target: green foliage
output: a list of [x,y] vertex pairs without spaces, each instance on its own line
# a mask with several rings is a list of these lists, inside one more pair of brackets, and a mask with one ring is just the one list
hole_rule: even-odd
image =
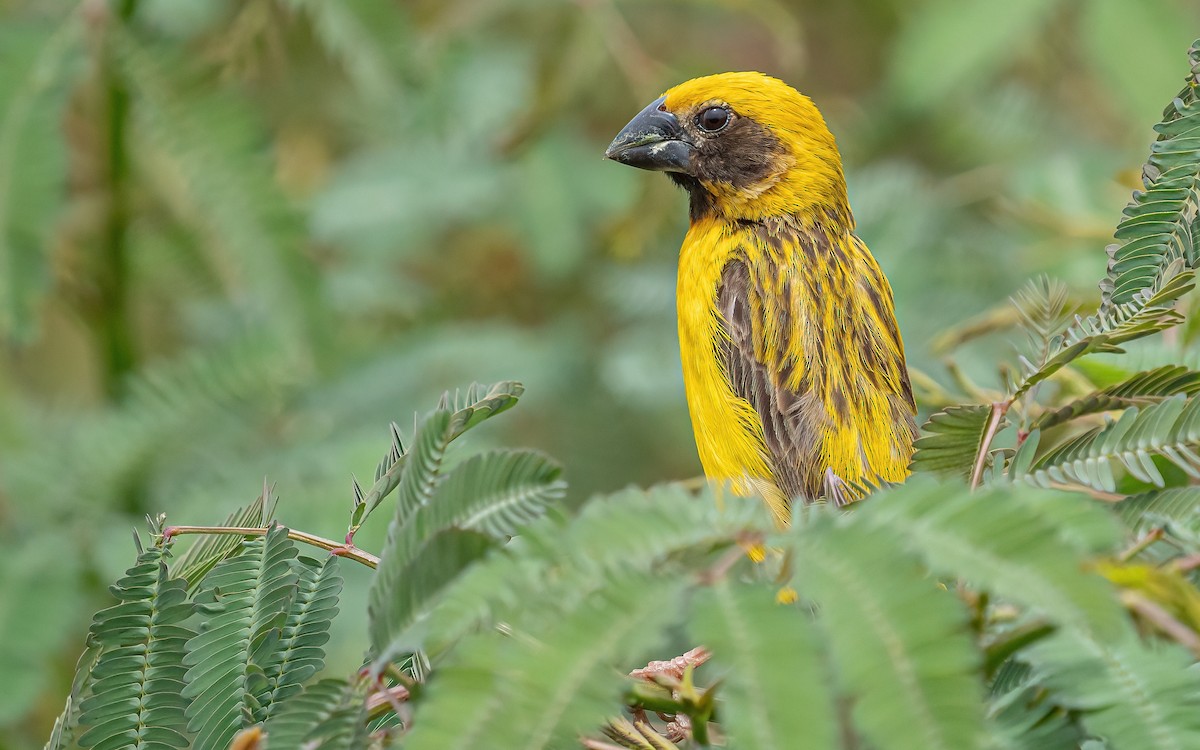
[[973,405],[954,406],[932,415],[924,427],[926,434],[917,439],[912,464],[912,471],[957,474],[964,477],[969,476],[992,411],[988,405]]
[[1158,138],[1143,172],[1144,192],[1137,191],[1114,235],[1122,243],[1111,247],[1108,275],[1102,285],[1106,304],[1120,304],[1132,300],[1136,293],[1154,284],[1170,264],[1178,260],[1194,269],[1200,260],[1200,177],[1195,166],[1200,159],[1200,75],[1200,45],[1194,45],[1189,52],[1192,68],[1186,86],[1165,110],[1162,122],[1155,126]]
[[9,340],[28,338],[36,324],[35,308],[49,281],[48,249],[56,217],[56,193],[66,170],[64,155],[57,146],[56,124],[62,117],[70,91],[66,78],[78,61],[81,30],[78,16],[73,14],[60,23],[18,23],[0,29],[0,100],[6,103],[0,122],[0,267],[5,271],[0,279],[0,335]]
[[362,684],[335,678],[326,678],[311,684],[285,706],[266,726],[269,748],[294,748],[303,747],[310,743],[322,748],[352,750],[362,747],[366,733],[366,710]]
[[827,636],[839,684],[853,698],[853,724],[871,744],[883,748],[974,748],[983,746],[980,688],[976,675],[980,661],[965,627],[966,614],[958,602],[930,585],[914,560],[907,559],[895,537],[878,530],[836,528],[826,523],[797,539],[796,584],[803,598],[813,599],[820,607],[820,622]]
[[[1112,632],[1119,614],[1103,581],[1079,569],[1077,562],[1082,556],[1111,548],[1119,537],[1112,521],[1099,510],[1074,503],[1064,503],[1051,493],[1023,493],[1014,498],[1008,490],[982,490],[969,500],[960,496],[953,486],[922,487],[922,492],[906,493],[904,501],[892,503],[866,519],[886,529],[894,529],[910,549],[924,557],[929,568],[938,575],[960,577],[1008,601],[1021,603],[1032,613],[1047,615],[1054,620]],[[1007,526],[1018,523],[1019,531]]]
[[[661,631],[680,611],[680,593],[687,581],[626,575],[609,577],[604,583],[593,587],[590,596],[562,609],[559,620],[537,624],[527,619],[516,625],[516,639],[489,654],[490,658],[473,660],[466,666],[468,675],[482,667],[492,673],[483,678],[491,693],[477,698],[482,711],[463,704],[463,693],[433,682],[429,689],[429,723],[416,722],[412,738],[406,745],[416,748],[466,747],[482,739],[501,747],[543,748],[568,746],[580,734],[597,728],[597,719],[610,710],[619,697],[623,679],[612,665],[630,662],[662,641]],[[477,651],[464,645],[465,655],[478,655]],[[446,670],[453,670],[458,659],[450,659]],[[477,638],[493,639],[494,633],[485,633]]]
[[[1041,354],[1022,359],[1020,378],[1010,378],[1007,396],[993,402],[990,411],[1005,418],[994,430],[985,428],[980,404],[949,407],[930,423],[937,436],[919,441],[914,471],[966,471],[972,464],[993,466],[983,478],[1003,494],[1020,493],[1020,502],[1043,516],[1022,521],[1026,537],[1018,551],[1005,546],[1004,521],[992,515],[997,504],[975,514],[986,534],[935,529],[958,512],[956,498],[894,506],[883,516],[888,526],[926,552],[932,571],[960,578],[1028,610],[1007,635],[997,633],[995,643],[1007,663],[998,674],[1015,674],[1007,665],[1027,665],[1020,678],[994,689],[996,718],[1009,746],[1075,746],[1079,730],[1110,747],[1184,748],[1197,744],[1195,713],[1196,589],[1177,566],[1197,549],[1195,480],[1200,476],[1196,372],[1185,364],[1194,334],[1183,326],[1182,340],[1155,369],[1129,369],[1122,345],[1184,324],[1200,246],[1196,245],[1200,152],[1195,147],[1198,46],[1193,45],[1187,86],[1167,109],[1144,176],[1146,192],[1137,192],[1117,230],[1099,312],[1071,323],[1060,318],[1064,297],[1046,283],[1016,298],[1020,320]],[[1046,509],[1061,513],[1061,500],[1016,489],[1013,480],[1088,492],[1119,503],[1117,516],[1139,542],[1099,568],[1123,589],[1119,601],[1134,613],[1143,630],[1136,632],[1100,580],[1069,562],[1069,558],[1102,552],[1114,542],[1112,530],[1094,520],[1046,516]],[[944,428],[947,414],[979,414],[957,432]],[[993,443],[1012,424],[1017,450],[995,448]],[[1146,631],[1162,634],[1177,644],[1146,642]],[[1044,736],[1031,744],[1036,726]]]
[[1084,712],[1081,723],[1094,736],[1107,738],[1110,747],[1188,748],[1196,744],[1200,727],[1193,709],[1198,681],[1194,672],[1188,669],[1192,661],[1182,649],[1170,646],[1146,647],[1131,631],[1122,638],[1110,641],[1099,641],[1079,633],[1061,634],[1036,644],[1025,653],[1036,675],[1058,705]]
[[[451,409],[445,429],[445,445],[481,422],[512,407],[522,395],[524,388],[520,383],[505,381],[486,387],[474,383],[464,394],[456,393],[452,403],[448,394],[443,396],[441,410]],[[390,450],[376,469],[375,482],[365,494],[355,482],[354,510],[348,534],[352,535],[369,515],[400,483],[407,457],[400,435],[399,427],[392,423],[393,442]]]
[[[202,537],[178,558],[173,566],[175,574],[189,582],[189,587],[194,588],[220,561],[241,550],[241,543],[238,537],[230,535]],[[254,501],[242,509],[236,510],[227,517],[222,525],[228,527],[258,527],[264,525],[273,515],[275,503],[269,488],[264,486],[263,493]]]
[[[1195,746],[1200,610],[1193,580],[1200,539],[1192,410],[1198,387],[1192,290],[1197,252],[1196,50],[1187,87],[1165,114],[1143,184],[1120,225],[1098,311],[1071,320],[1078,295],[1051,281],[1036,282],[976,333],[1023,328],[1032,344],[990,384],[976,386],[993,342],[965,334],[946,390],[924,345],[935,324],[976,312],[1035,269],[1090,283],[1091,242],[1105,231],[1124,152],[1112,141],[1141,118],[1191,13],[1167,1],[1013,4],[930,1],[899,22],[888,7],[833,15],[820,3],[574,4],[272,0],[188,5],[159,0],[86,5],[16,1],[20,21],[0,28],[0,334],[9,342],[0,376],[0,515],[15,563],[0,571],[0,659],[7,680],[0,722],[63,747],[226,747],[237,732],[264,732],[267,747],[572,747],[600,733],[634,747],[1165,748]],[[852,91],[871,107],[824,107],[846,149],[858,224],[893,280],[912,365],[926,371],[931,417],[912,468],[950,477],[883,490],[849,510],[798,508],[793,528],[780,531],[754,501],[668,486],[608,493],[615,486],[696,472],[673,356],[671,254],[683,221],[677,194],[601,163],[597,145],[652,93],[692,73],[747,66],[750,58],[812,88],[822,104]],[[119,576],[110,541],[138,515],[164,509],[174,522],[225,518],[224,527],[159,527],[96,621],[65,707],[41,688],[70,668],[61,648],[98,581]],[[370,487],[346,483],[378,459],[376,432],[439,385],[475,375],[498,381],[447,397],[404,438],[398,426]],[[524,395],[515,372],[536,387],[536,409],[481,432],[479,450],[459,456],[457,438]],[[623,672],[703,643],[713,663],[631,680]],[[495,449],[517,441],[552,447],[572,469],[570,504],[558,465],[535,451]],[[289,530],[274,524],[274,486],[247,505],[266,469],[277,479]],[[839,50],[802,49],[801,37],[843,39]],[[166,558],[183,533],[204,535],[173,562]],[[1064,28],[1079,40],[1079,56],[1058,55]],[[341,571],[353,561],[377,568],[374,577],[345,575]],[[299,556],[297,542],[336,553],[318,560]],[[804,60],[827,59],[832,76],[812,76]],[[393,502],[390,525],[368,521],[383,503]],[[1039,487],[1084,490],[1116,506]],[[349,529],[326,540],[296,528]]]
[[197,606],[211,619],[209,627],[188,642],[184,664],[189,667],[183,696],[189,700],[189,729],[196,734],[195,748],[224,748],[245,721],[260,721],[269,705],[262,702],[271,697],[271,672],[278,670],[283,654],[279,652],[280,638],[297,585],[297,575],[291,563],[298,553],[283,527],[274,526],[265,536],[243,542],[243,553],[218,564],[204,580],[196,595]]
[[264,692],[255,697],[255,701],[260,708],[259,720],[267,721],[286,699],[299,692],[306,681],[323,669],[325,660],[323,647],[329,637],[328,632],[331,622],[338,612],[337,602],[342,586],[342,578],[339,572],[339,558],[329,555],[323,563],[307,558],[299,558],[294,566],[298,572],[298,585],[286,619],[279,633],[274,658],[264,671],[267,684]]
[[692,601],[695,614],[688,633],[713,650],[715,661],[724,673],[719,689],[725,715],[723,722],[731,740],[743,746],[769,750],[793,747],[797,737],[804,737],[806,747],[818,750],[838,747],[835,724],[827,719],[836,713],[835,696],[828,688],[830,668],[821,647],[819,635],[808,616],[793,607],[780,606],[769,586],[732,586],[725,580],[697,594]]
[[195,605],[188,600],[185,580],[169,577],[164,557],[166,548],[154,546],[139,555],[137,562],[111,590],[121,603],[98,612],[88,634],[89,646],[101,648],[98,660],[88,670],[90,695],[80,704],[79,724],[85,729],[78,739],[80,746],[100,750],[124,747],[171,748],[188,747],[185,689],[186,644],[196,636],[186,625]]
[[1153,458],[1158,457],[1166,459],[1190,476],[1200,477],[1200,400],[1189,400],[1181,394],[1145,408],[1131,407],[1125,410],[1117,421],[1082,434],[1050,451],[1035,462],[1030,475],[1038,483],[1048,485],[1054,482],[1079,484],[1109,492],[1115,491],[1114,466],[1122,467],[1138,480],[1160,487],[1166,482]]
[[1043,413],[1034,422],[1035,429],[1046,429],[1084,416],[1157,403],[1170,396],[1181,394],[1191,397],[1200,391],[1200,372],[1177,365],[1168,365],[1158,368],[1138,373],[1118,383],[1075,400],[1063,407]]

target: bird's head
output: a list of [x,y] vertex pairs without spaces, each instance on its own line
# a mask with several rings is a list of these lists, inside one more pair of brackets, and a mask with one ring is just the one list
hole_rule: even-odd
[[648,105],[616,137],[605,153],[606,157],[634,167],[664,172],[690,192],[692,220],[710,216],[754,221],[791,215],[804,219],[851,223],[840,157],[833,137],[813,101],[778,79],[756,72],[737,72],[697,78],[678,85]]

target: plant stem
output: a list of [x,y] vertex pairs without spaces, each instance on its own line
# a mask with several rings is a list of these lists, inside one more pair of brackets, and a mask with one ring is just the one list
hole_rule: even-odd
[[[373,569],[378,568],[379,558],[357,547],[288,528],[288,538],[330,551],[333,554],[353,560]],[[270,531],[270,527],[231,527],[209,526],[169,526],[162,531],[164,540],[178,535],[189,534],[202,534],[252,536],[264,536]]]
[[1011,400],[993,402],[991,412],[978,451],[972,473],[970,486],[973,491],[980,483],[991,444],[1008,409],[1011,405]]
[[1195,657],[1200,658],[1200,635],[1183,623],[1173,617],[1164,609],[1157,604],[1137,593],[1132,591],[1126,591],[1121,593],[1121,601],[1126,607],[1146,620],[1167,636],[1189,649]]
[[1165,532],[1162,527],[1155,527],[1118,556],[1117,560],[1122,563],[1127,563],[1140,553],[1164,537]]
[[[125,377],[135,369],[136,359],[133,340],[129,328],[129,284],[128,232],[131,214],[129,193],[130,169],[128,149],[129,91],[117,67],[111,45],[106,38],[103,50],[103,81],[107,121],[105,131],[107,194],[107,209],[101,232],[96,281],[98,290],[97,325],[104,364],[104,389],[109,398],[119,399]],[[111,23],[123,28],[132,17],[136,9],[136,0],[119,0]]]

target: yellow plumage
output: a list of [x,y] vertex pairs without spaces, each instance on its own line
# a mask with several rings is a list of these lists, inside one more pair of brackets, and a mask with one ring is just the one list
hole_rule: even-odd
[[[708,477],[729,482],[740,494],[762,493],[782,524],[787,522],[791,499],[810,500],[844,482],[901,481],[906,475],[915,431],[913,402],[888,283],[864,243],[854,233],[839,155],[833,138],[814,104],[783,82],[757,73],[731,73],[691,80],[672,89],[631,122],[609,149],[609,157],[640,167],[665,171],[690,192],[692,221],[680,252],[677,300],[684,381],[700,459]],[[852,490],[839,499],[854,499]]]

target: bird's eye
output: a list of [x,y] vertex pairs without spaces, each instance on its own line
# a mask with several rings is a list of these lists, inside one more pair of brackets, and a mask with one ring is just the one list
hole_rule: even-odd
[[716,106],[707,108],[697,116],[697,123],[702,130],[709,132],[716,132],[721,130],[728,124],[730,117],[729,111],[723,107]]

